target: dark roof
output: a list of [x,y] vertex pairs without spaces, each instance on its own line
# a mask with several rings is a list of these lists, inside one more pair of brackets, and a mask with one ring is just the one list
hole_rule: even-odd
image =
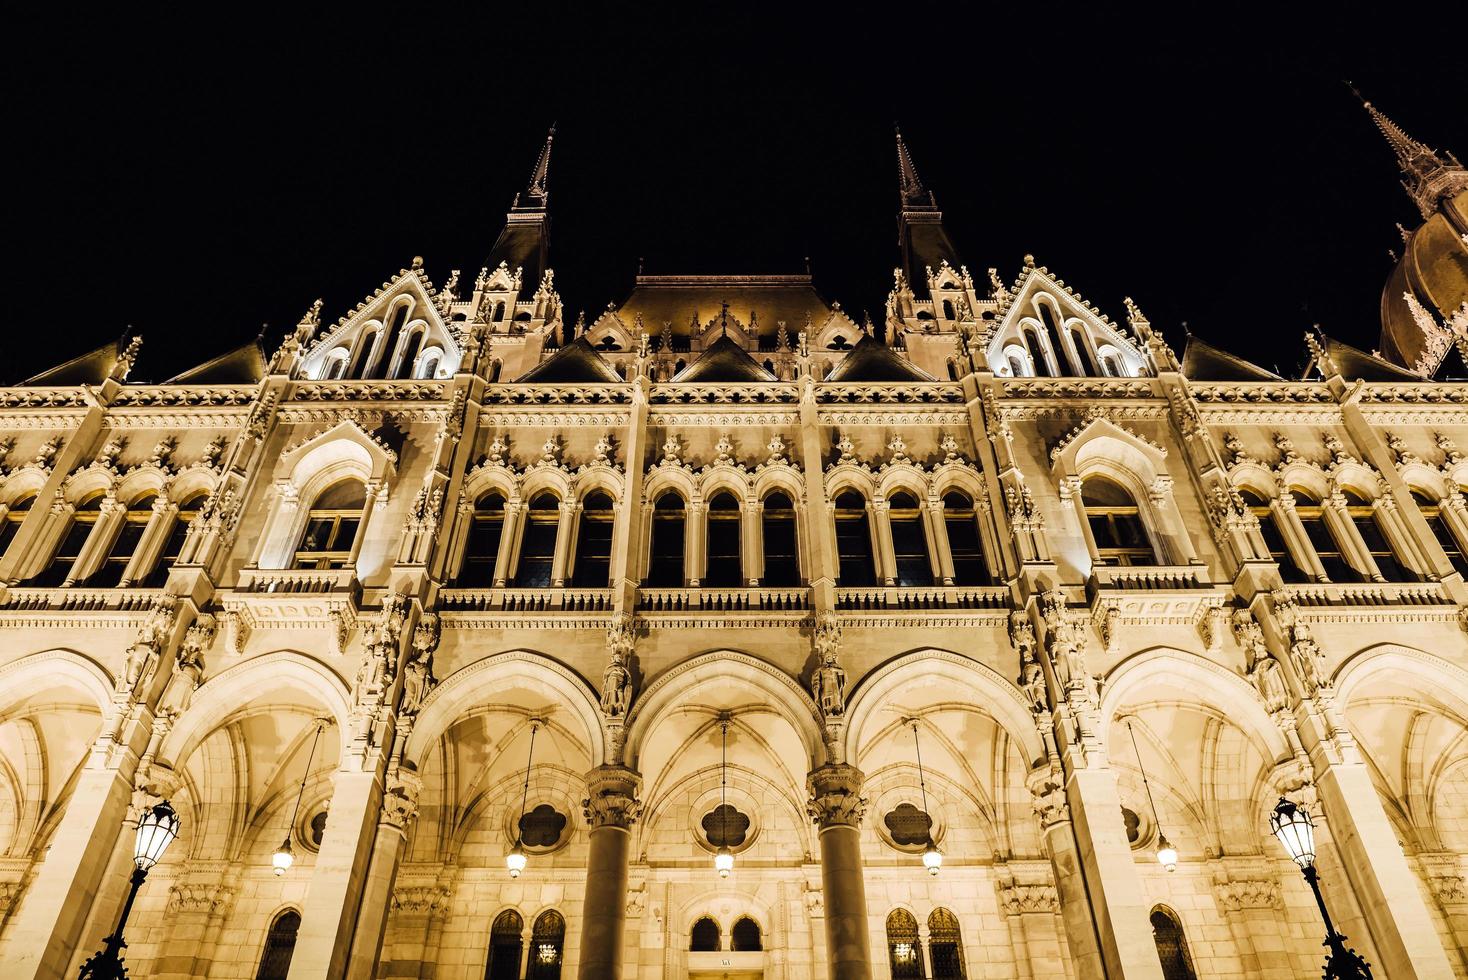
[[253,384],[263,379],[267,371],[268,363],[258,338],[168,379],[164,384]]
[[623,380],[614,369],[592,346],[582,335],[517,379],[517,383],[618,383]]
[[101,347],[41,372],[21,382],[20,385],[51,386],[71,386],[85,384],[99,385],[108,378],[118,361],[121,346],[120,342],[109,342]]
[[631,293],[616,312],[629,326],[640,316],[648,333],[659,334],[665,322],[671,323],[674,336],[688,336],[690,321],[696,316],[703,325],[719,314],[723,303],[729,303],[728,313],[748,328],[751,314],[757,315],[760,333],[767,337],[774,335],[783,320],[792,339],[804,327],[808,318],[817,328],[829,315],[832,309],[815,288],[809,275],[638,275]]
[[1284,380],[1276,374],[1190,335],[1182,357],[1182,374],[1189,379],[1197,381],[1277,381]]
[[1422,376],[1327,336],[1321,335],[1321,342],[1326,354],[1334,363],[1343,378],[1351,380],[1378,381],[1397,381],[1420,382],[1425,380]]
[[742,348],[725,334],[707,348],[695,361],[672,378],[672,382],[771,382],[779,379],[757,362]]
[[829,382],[928,382],[937,380],[868,334],[864,334],[842,362],[835,367],[825,380]]

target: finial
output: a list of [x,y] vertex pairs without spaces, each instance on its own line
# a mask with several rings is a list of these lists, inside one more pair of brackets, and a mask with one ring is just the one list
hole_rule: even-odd
[[410,268],[413,270],[418,270],[422,268],[424,263],[423,257],[420,255],[415,255],[412,260]]

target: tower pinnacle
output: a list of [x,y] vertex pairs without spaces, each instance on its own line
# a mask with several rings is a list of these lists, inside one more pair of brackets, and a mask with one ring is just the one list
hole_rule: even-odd
[[513,207],[518,208],[526,207],[544,209],[548,202],[548,172],[553,141],[557,127],[552,124],[523,195],[530,199],[528,204],[521,206],[520,195],[516,195],[516,199]]
[[918,175],[910,154],[903,140],[900,129],[895,129],[899,174],[899,190],[901,202],[904,208],[915,206],[935,207],[935,202],[932,195],[924,187]]
[[1425,218],[1436,211],[1441,201],[1468,187],[1468,173],[1450,151],[1442,154],[1411,137],[1394,121],[1364,97],[1352,85],[1352,90],[1358,97],[1392,150],[1404,175],[1403,185]]

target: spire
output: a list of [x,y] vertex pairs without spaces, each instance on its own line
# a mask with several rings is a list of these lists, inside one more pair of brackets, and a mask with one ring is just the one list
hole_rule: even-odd
[[482,264],[489,269],[497,268],[502,261],[511,272],[519,268],[524,282],[539,283],[548,266],[549,232],[550,221],[548,209],[548,174],[551,150],[556,128],[552,124],[525,190],[514,196],[505,224],[490,254]]
[[898,228],[903,272],[908,282],[916,288],[927,281],[927,268],[939,268],[945,261],[956,269],[961,264],[942,224],[942,214],[932,193],[922,184],[900,131],[895,131],[899,179],[899,201]]
[[[530,207],[544,209],[548,202],[548,171],[553,141],[556,130],[555,123],[550,128],[526,189],[524,193],[531,201]],[[515,207],[520,208],[519,195],[517,195]]]
[[1351,86],[1356,95],[1391,148],[1404,175],[1403,185],[1425,218],[1435,212],[1441,201],[1468,187],[1468,173],[1451,152],[1442,154],[1409,136],[1400,126]]
[[936,207],[933,196],[925,189],[918,175],[910,154],[903,140],[900,130],[894,127],[895,131],[899,173],[899,188],[900,200],[904,208],[915,206],[924,207]]

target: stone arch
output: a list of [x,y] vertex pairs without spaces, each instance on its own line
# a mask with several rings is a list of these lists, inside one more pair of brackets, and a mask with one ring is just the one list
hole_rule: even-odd
[[671,489],[680,496],[685,506],[698,496],[698,485],[692,473],[682,466],[655,467],[648,473],[644,488],[644,501],[651,506],[666,491]]
[[1228,472],[1229,481],[1235,488],[1252,492],[1263,500],[1267,501],[1277,498],[1281,489],[1274,472],[1257,462],[1250,461],[1234,465]]
[[589,494],[599,490],[609,494],[614,501],[620,499],[625,489],[625,481],[621,472],[610,465],[593,465],[578,473],[573,486],[574,499],[579,503],[584,501]]
[[1403,480],[1413,492],[1417,492],[1435,501],[1442,501],[1457,492],[1457,486],[1442,472],[1419,461],[1400,466],[1399,471]]
[[1313,497],[1316,502],[1323,502],[1329,498],[1331,490],[1330,481],[1327,475],[1317,467],[1303,460],[1282,465],[1276,472],[1276,481],[1280,494],[1300,490]]
[[876,481],[876,488],[885,500],[895,493],[905,490],[913,495],[919,503],[927,499],[930,490],[928,476],[922,469],[911,463],[896,463],[884,468]]
[[56,649],[20,657],[0,667],[0,692],[14,692],[14,699],[0,695],[0,704],[6,704],[38,686],[61,684],[75,689],[89,698],[104,716],[111,710],[114,680],[103,667],[84,655],[67,649]]
[[1468,670],[1432,654],[1400,644],[1384,643],[1365,648],[1345,658],[1335,672],[1333,679],[1338,703],[1346,708],[1360,686],[1377,675],[1390,671],[1397,671],[1403,679],[1410,678],[1436,698],[1445,699],[1461,718],[1468,718]]
[[858,493],[870,503],[878,490],[876,480],[870,470],[853,462],[839,463],[828,471],[825,478],[826,491],[828,500],[834,501],[837,496],[849,490]]
[[474,468],[466,476],[463,487],[462,496],[471,506],[490,491],[498,492],[509,502],[521,500],[519,480],[513,471],[506,467],[485,464]]
[[560,468],[551,466],[534,467],[522,476],[520,483],[520,498],[528,503],[541,492],[549,490],[563,503],[573,498],[572,485],[569,475]]
[[789,497],[793,505],[799,506],[805,502],[804,486],[799,471],[794,467],[787,464],[763,466],[755,475],[752,484],[752,491],[756,499],[763,501],[771,492],[779,491]]
[[112,472],[100,466],[92,466],[70,475],[62,484],[61,493],[66,501],[73,504],[78,504],[98,494],[111,491],[115,488],[117,481]]
[[750,491],[751,481],[749,474],[743,469],[727,463],[720,463],[708,467],[698,477],[698,489],[703,500],[707,501],[722,491],[730,492],[740,503],[741,508]]
[[131,469],[114,484],[113,492],[118,499],[129,506],[140,497],[151,494],[164,498],[171,496],[170,491],[171,476],[165,471],[153,466],[141,466]]
[[0,503],[11,506],[26,497],[39,494],[44,487],[47,479],[47,474],[41,470],[27,467],[10,474],[0,485]]

